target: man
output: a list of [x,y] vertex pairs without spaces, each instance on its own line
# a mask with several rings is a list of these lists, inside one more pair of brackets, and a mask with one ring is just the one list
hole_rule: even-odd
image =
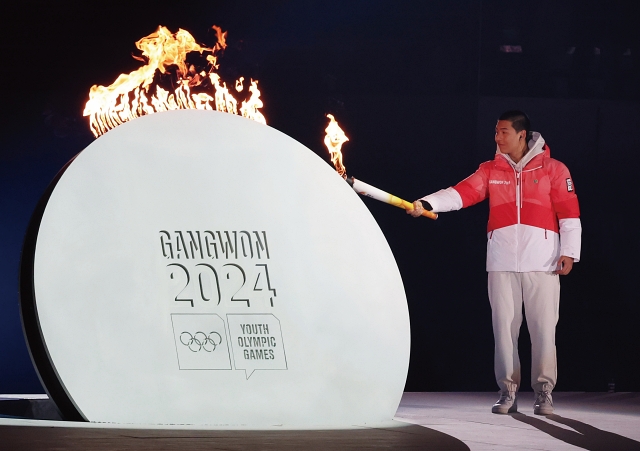
[[530,131],[530,121],[525,113],[515,110],[503,113],[497,121],[495,139],[497,150],[494,160],[483,163],[476,172],[455,186],[436,192],[414,202],[414,210],[406,212],[417,218],[426,209],[436,212],[448,212],[473,205],[488,197],[490,204],[487,252],[488,292],[491,306],[495,346],[494,365],[496,380],[500,388],[500,398],[492,407],[492,413],[505,414],[517,411],[517,393],[520,386],[520,365],[517,346],[524,304],[532,346],[531,384],[535,392],[534,414],[547,415],[553,413],[552,391],[556,383],[557,375],[555,329],[558,319],[559,297],[560,292],[559,275],[567,275],[580,256],[581,232],[578,201],[572,179],[565,165],[550,157],[550,151],[540,133]]

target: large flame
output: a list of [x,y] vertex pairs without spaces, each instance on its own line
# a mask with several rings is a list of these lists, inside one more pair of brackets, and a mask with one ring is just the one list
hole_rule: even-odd
[[[218,53],[226,48],[226,33],[214,24],[213,28],[216,32],[217,42],[212,49],[199,45],[188,31],[180,29],[174,35],[165,27],[159,26],[158,30],[136,42],[136,46],[142,53],[142,57],[134,57],[147,64],[128,74],[122,74],[109,86],[95,85],[91,87],[83,115],[89,117],[91,130],[96,137],[125,122],[140,116],[162,111],[180,109],[197,109],[216,110],[240,115],[266,124],[265,116],[258,110],[263,107],[256,80],[252,80],[249,89],[250,97],[237,108],[238,102],[215,71],[218,67]],[[189,52],[206,53],[207,69],[199,71],[192,65],[187,65],[186,58]],[[175,66],[175,73],[171,73],[171,87],[168,91],[158,84],[156,78],[157,73],[163,75],[168,73]],[[235,83],[236,92],[242,92],[244,77],[240,77]],[[213,88],[213,96],[206,92],[207,88]]]
[[338,174],[344,178],[347,178],[346,169],[342,162],[342,157],[341,148],[343,143],[349,140],[348,138],[337,122],[332,114],[326,114],[330,121],[326,129],[326,135],[324,139],[324,143],[331,155],[331,160],[335,167]]

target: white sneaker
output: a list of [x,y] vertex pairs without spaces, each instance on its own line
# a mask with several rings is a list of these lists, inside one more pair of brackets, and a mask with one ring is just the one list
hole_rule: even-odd
[[504,414],[513,413],[517,412],[517,404],[516,393],[507,391],[501,391],[499,400],[492,406],[492,413],[499,414]]
[[553,405],[552,396],[550,391],[541,391],[536,394],[536,400],[534,404],[534,414],[539,415],[548,415],[553,414],[554,410]]

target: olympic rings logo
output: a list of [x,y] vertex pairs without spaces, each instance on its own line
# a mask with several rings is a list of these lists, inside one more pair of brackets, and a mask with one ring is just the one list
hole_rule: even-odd
[[191,333],[185,331],[180,334],[180,341],[183,345],[188,347],[191,352],[198,352],[202,350],[206,352],[211,352],[215,351],[217,346],[221,344],[222,338],[220,334],[214,331],[209,333],[208,335],[203,332],[199,331],[192,335]]

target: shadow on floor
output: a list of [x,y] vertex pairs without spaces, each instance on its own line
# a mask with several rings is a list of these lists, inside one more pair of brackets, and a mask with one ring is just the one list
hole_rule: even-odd
[[38,451],[60,450],[71,451],[104,451],[117,449],[142,451],[147,450],[157,451],[183,449],[208,451],[217,450],[233,451],[250,450],[272,451],[279,450],[285,451],[302,450],[309,451],[324,450],[377,450],[384,449],[420,451],[430,449],[442,451],[470,451],[469,447],[456,438],[432,429],[415,425],[408,424],[400,427],[344,430],[255,431],[167,430],[117,429],[76,427],[12,426],[4,425],[0,426],[0,435],[4,449]]
[[585,423],[553,414],[546,416],[546,419],[571,427],[575,431],[571,431],[555,425],[541,419],[531,417],[521,413],[515,413],[510,416],[516,420],[530,425],[541,431],[546,433],[553,437],[566,443],[592,451],[640,451],[640,442],[628,438],[620,435],[599,429]]

